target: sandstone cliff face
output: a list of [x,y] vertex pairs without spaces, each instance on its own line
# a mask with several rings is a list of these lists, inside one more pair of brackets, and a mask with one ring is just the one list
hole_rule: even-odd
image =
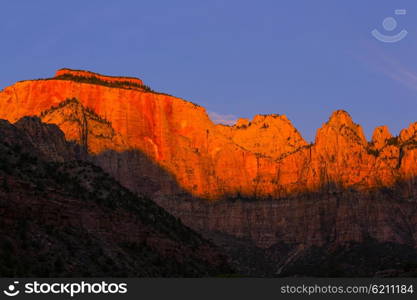
[[[90,151],[97,154],[110,150],[120,151],[139,150],[175,176],[175,179],[183,189],[195,195],[211,199],[230,194],[271,194],[274,190],[274,186],[270,184],[276,168],[272,159],[260,157],[260,155],[244,149],[220,133],[209,119],[203,108],[186,101],[169,96],[139,90],[109,87],[104,85],[92,84],[70,80],[51,80],[24,81],[7,88],[0,93],[0,117],[14,122],[24,116],[40,115],[43,121],[60,125],[68,139],[87,144]],[[80,107],[59,106],[61,102],[74,98],[78,99],[84,110],[88,109],[110,123],[106,130],[114,132],[114,137],[102,127],[103,134],[95,133],[106,138],[91,137],[91,130],[86,130],[86,124],[92,122],[85,122]],[[104,164],[112,174],[122,174],[127,170],[118,170],[118,167],[108,162]],[[140,173],[140,166],[132,172]],[[51,112],[51,107],[58,107]]]
[[380,126],[376,128],[375,127],[372,138],[373,147],[377,150],[379,151],[380,150],[386,146],[389,140],[393,138],[387,126]]
[[[417,146],[417,123],[410,124],[398,137],[393,137],[386,126],[376,127],[371,142],[367,141],[360,125],[354,123],[350,115],[344,111],[335,111],[318,131],[314,144],[308,144],[284,115],[256,116],[253,120],[241,119],[233,126],[216,125],[211,122],[204,108],[184,100],[125,83],[125,78],[104,77],[91,72],[64,70],[51,79],[18,82],[0,92],[0,117],[16,123],[14,127],[24,129],[31,141],[39,144],[37,151],[55,161],[67,161],[69,157],[82,157],[86,154],[76,148],[63,149],[67,140],[85,147],[91,155],[88,159],[100,166],[130,190],[151,195],[155,201],[190,227],[204,233],[218,232],[252,240],[256,246],[271,249],[282,243],[295,250],[289,256],[313,247],[331,247],[349,242],[365,242],[370,239],[416,248]],[[3,134],[11,143],[17,137],[11,128],[9,132]],[[52,125],[48,127],[39,126],[40,120]],[[18,121],[23,116],[36,116],[40,119],[28,118]],[[63,131],[64,135],[57,134],[55,124]]]
[[[127,78],[102,76],[91,72],[64,69],[57,72],[57,77],[51,79],[19,82],[0,91],[0,117],[14,122],[24,116],[40,116],[42,121],[58,125],[63,131],[67,139],[85,145],[91,153],[99,155],[108,151],[123,152],[136,151],[147,157],[174,177],[174,182],[162,184],[159,188],[161,193],[172,194],[174,185],[178,184],[180,189],[195,196],[215,200],[226,196],[269,197],[281,197],[331,187],[349,187],[361,189],[392,185],[397,181],[415,176],[417,172],[414,147],[417,139],[415,123],[402,131],[399,138],[391,138],[387,128],[377,129],[372,143],[367,142],[360,126],[354,123],[348,113],[337,110],[317,133],[314,145],[308,145],[286,117],[277,115],[257,116],[251,121],[242,119],[233,126],[214,125],[208,117],[204,108],[178,98],[145,90],[111,86],[109,81],[122,82]],[[133,179],[145,169],[140,159],[127,159],[103,154],[97,162],[122,182],[127,181],[130,188],[139,191]],[[93,82],[77,81],[77,76],[94,78]],[[152,173],[146,176],[157,185],[159,180]]]
[[124,139],[120,134],[116,133],[110,122],[97,115],[94,111],[82,105],[75,97],[62,102],[57,106],[50,107],[49,109],[42,112],[40,116],[42,122],[56,124],[59,128],[65,132],[66,139],[70,141],[74,141],[88,149],[89,153],[96,154],[101,152],[105,149],[112,149],[116,151],[122,151],[128,148]]

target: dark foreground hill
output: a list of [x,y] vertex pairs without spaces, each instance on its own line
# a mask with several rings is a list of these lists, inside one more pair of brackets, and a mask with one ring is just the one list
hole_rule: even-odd
[[96,166],[84,160],[88,156],[81,147],[66,142],[62,133],[57,126],[42,124],[37,118],[25,118],[13,125],[6,121],[0,121],[0,277],[99,276],[189,277],[213,276],[232,272],[215,246],[187,227],[149,199],[135,195],[121,185]]

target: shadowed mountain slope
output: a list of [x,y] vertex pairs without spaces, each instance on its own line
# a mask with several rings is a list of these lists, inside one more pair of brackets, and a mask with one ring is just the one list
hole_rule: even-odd
[[152,277],[191,277],[212,276],[231,272],[224,258],[215,246],[190,229],[146,197],[136,195],[123,187],[100,168],[86,161],[79,160],[80,155],[85,155],[80,147],[66,142],[62,133],[55,125],[42,124],[38,118],[24,118],[13,125],[4,120],[0,120],[0,276],[40,277],[59,276],[129,276]]

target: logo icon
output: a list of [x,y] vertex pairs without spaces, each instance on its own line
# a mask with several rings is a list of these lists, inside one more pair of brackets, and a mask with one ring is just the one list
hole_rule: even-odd
[[[389,43],[395,43],[400,41],[406,37],[408,33],[408,31],[404,29],[402,30],[397,34],[393,35],[386,35],[381,33],[376,29],[375,29],[370,33],[378,40],[382,42]],[[386,17],[383,21],[382,23],[383,27],[386,31],[390,32],[396,29],[397,27],[397,22],[395,18],[391,17]],[[396,9],[395,11],[395,15],[406,15],[406,9]]]
[[5,295],[12,297],[13,297],[19,294],[20,292],[20,291],[16,289],[16,285],[20,284],[19,283],[19,281],[14,281],[14,283],[9,285],[7,290],[5,290],[3,291]]

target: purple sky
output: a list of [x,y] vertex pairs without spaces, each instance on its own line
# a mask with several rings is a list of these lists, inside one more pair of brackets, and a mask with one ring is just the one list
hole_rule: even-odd
[[[1,39],[0,58],[1,62],[0,89],[19,80],[52,76],[55,70],[64,67],[92,70],[99,73],[140,77],[154,89],[181,97],[202,105],[220,119],[230,120],[239,117],[251,118],[256,114],[278,113],[287,115],[307,140],[313,140],[317,129],[326,121],[333,110],[345,109],[363,126],[368,137],[376,126],[386,124],[394,134],[417,119],[417,1],[336,1],[332,0],[232,1],[194,1],[5,1],[1,4],[0,33]],[[396,43],[381,43],[370,34],[374,28],[384,34],[395,35],[403,29],[408,30],[408,37]],[[397,22],[397,28],[390,32],[383,28],[382,21],[391,15]],[[394,15],[394,9],[407,9],[407,15]]]

